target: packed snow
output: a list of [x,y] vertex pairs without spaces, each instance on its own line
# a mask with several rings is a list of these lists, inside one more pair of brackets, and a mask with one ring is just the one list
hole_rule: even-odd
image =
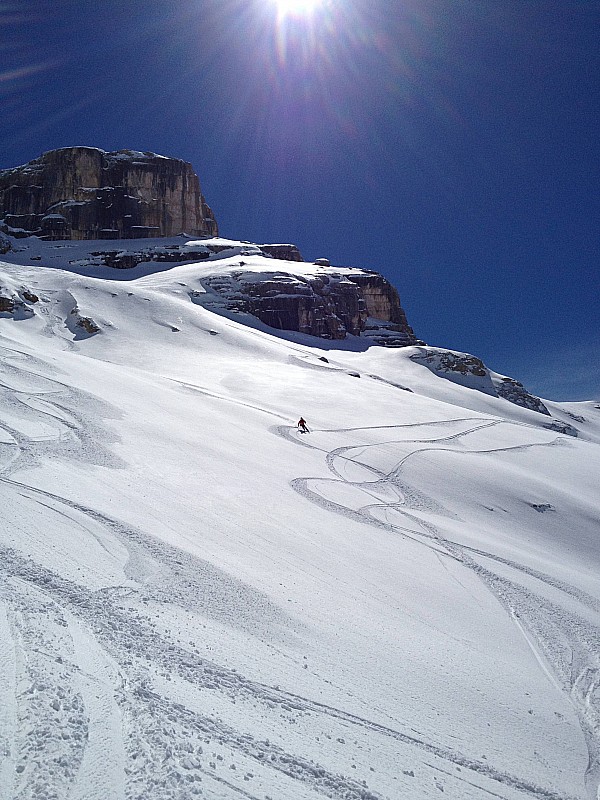
[[[600,779],[600,404],[544,401],[551,417],[449,379],[415,359],[424,348],[382,349],[358,337],[335,343],[271,330],[257,321],[201,300],[211,290],[209,278],[239,268],[242,242],[202,263],[139,265],[132,271],[80,265],[102,242],[49,243],[18,239],[0,263],[0,295],[16,300],[13,312],[0,312],[0,800],[239,800],[422,800],[441,797],[465,800],[598,800]],[[243,270],[305,270],[310,267],[249,254]],[[300,415],[308,421],[309,434],[296,429]]]

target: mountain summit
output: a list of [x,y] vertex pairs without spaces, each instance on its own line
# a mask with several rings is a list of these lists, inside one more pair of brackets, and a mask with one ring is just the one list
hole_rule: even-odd
[[34,234],[49,240],[139,238],[174,235],[184,232],[194,235],[216,235],[218,230],[216,221],[201,192],[198,176],[188,162],[147,152],[124,150],[109,152],[91,147],[70,147],[46,152],[40,157],[22,166],[0,171],[0,220],[4,220],[2,228],[7,233]]

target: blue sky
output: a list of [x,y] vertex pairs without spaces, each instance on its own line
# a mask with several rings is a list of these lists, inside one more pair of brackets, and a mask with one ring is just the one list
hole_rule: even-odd
[[308,15],[282,17],[271,0],[146,0],[139,2],[72,0],[0,1],[0,169],[21,164],[52,148],[73,145],[150,150],[192,162],[224,235],[261,242],[295,242],[307,260],[324,255],[334,263],[377,269],[396,284],[414,331],[428,343],[474,353],[494,369],[523,381],[528,388],[552,399],[600,399],[599,330],[600,2],[585,0],[325,0]]

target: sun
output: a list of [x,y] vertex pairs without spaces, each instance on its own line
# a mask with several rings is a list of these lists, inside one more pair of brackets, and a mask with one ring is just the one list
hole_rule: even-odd
[[273,0],[273,2],[276,7],[280,17],[289,16],[306,16],[318,8],[323,2],[323,0]]

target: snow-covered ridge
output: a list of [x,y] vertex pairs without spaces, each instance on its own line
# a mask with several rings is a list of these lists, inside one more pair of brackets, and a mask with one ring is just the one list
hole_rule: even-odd
[[[11,260],[36,262],[41,266],[56,265],[82,274],[116,280],[126,280],[154,274],[162,286],[169,282],[175,292],[183,282],[177,278],[186,277],[191,302],[210,310],[251,324],[254,317],[269,328],[329,340],[353,340],[357,350],[372,344],[389,347],[422,346],[410,356],[413,360],[428,367],[438,376],[549,416],[550,412],[541,399],[533,395],[516,379],[491,371],[475,356],[444,349],[427,347],[416,338],[401,306],[397,291],[381,275],[361,268],[331,266],[326,258],[312,263],[303,262],[293,245],[263,245],[220,237],[200,239],[183,235],[168,239],[104,242],[46,242],[33,238],[12,240]],[[577,427],[563,420],[552,423],[566,433],[577,435]],[[88,332],[100,332],[103,326],[89,317],[83,317]],[[292,261],[272,258],[272,249],[291,253]]]
[[[365,336],[370,342],[390,346],[403,346],[417,342],[393,286],[379,274],[355,268],[325,266],[327,259],[319,259],[313,264],[304,263],[295,245],[261,245],[221,238],[200,239],[184,236],[137,241],[54,242],[26,239],[15,241],[12,248],[14,260],[39,260],[40,266],[54,264],[89,275],[107,276],[120,280],[120,271],[136,276],[189,263],[192,271],[201,281],[201,288],[195,288],[189,293],[193,301],[222,312],[255,317],[270,327],[331,340]],[[289,253],[291,260],[274,259],[272,253]]]
[[[548,416],[550,412],[541,400],[527,391],[523,384],[513,378],[502,375],[487,368],[480,359],[472,355],[445,349],[426,347],[421,347],[410,357],[414,361],[426,365],[433,373],[466,387],[491,395],[504,398],[516,404]],[[576,431],[571,427],[570,433],[576,436]]]

